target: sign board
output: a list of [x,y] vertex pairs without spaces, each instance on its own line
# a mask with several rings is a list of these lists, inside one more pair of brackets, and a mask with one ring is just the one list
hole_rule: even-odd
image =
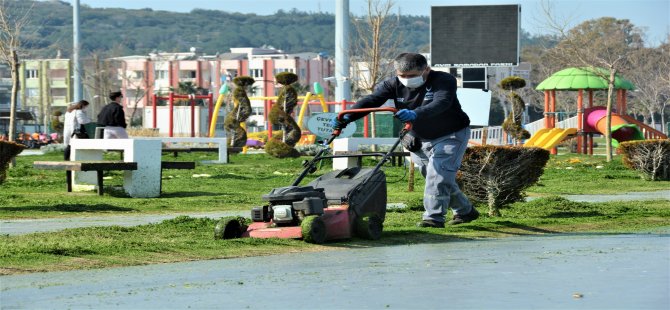
[[463,110],[469,117],[471,126],[488,126],[492,92],[479,89],[475,89],[459,88],[457,91],[457,96]]
[[520,13],[521,9],[520,4],[510,5],[449,6],[431,6],[430,46],[431,50],[431,67],[483,67],[516,66],[519,62]]
[[[314,113],[309,119],[307,123],[307,127],[309,131],[319,137],[324,138],[329,138],[332,134],[333,130],[332,126],[333,120],[338,117],[338,113]],[[347,127],[343,129],[341,133],[338,137],[343,138],[349,137],[353,135],[356,131],[356,123],[352,122]]]
[[462,88],[488,89],[486,74],[486,68],[462,68]]

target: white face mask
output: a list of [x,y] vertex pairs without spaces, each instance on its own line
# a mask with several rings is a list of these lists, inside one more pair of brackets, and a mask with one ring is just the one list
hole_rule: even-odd
[[405,86],[409,88],[417,88],[423,85],[425,82],[422,75],[421,75],[411,78],[404,78],[398,77],[399,81]]

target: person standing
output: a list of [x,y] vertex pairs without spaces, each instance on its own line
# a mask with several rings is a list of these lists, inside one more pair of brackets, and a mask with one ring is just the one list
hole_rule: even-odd
[[[478,218],[479,214],[456,183],[456,174],[460,166],[470,136],[469,117],[462,109],[456,94],[457,83],[455,78],[449,73],[431,70],[424,55],[414,53],[402,53],[394,59],[395,76],[387,79],[377,85],[373,93],[358,100],[353,109],[381,107],[388,99],[393,100],[397,111],[395,116],[403,122],[413,122],[413,128],[403,139],[403,145],[410,151],[413,161],[419,165],[421,173],[425,179],[425,186],[423,202],[425,211],[417,226],[441,228],[445,227],[447,210],[452,208],[453,218],[446,224],[455,225],[469,222]],[[333,125],[334,129],[341,129],[351,122],[363,117],[368,113],[353,113],[345,115],[341,120],[335,120]]]
[[64,117],[63,142],[65,146],[64,160],[70,160],[70,141],[74,138],[88,138],[84,125],[90,123],[91,119],[86,115],[85,110],[89,104],[85,99],[68,106],[67,110]]
[[111,102],[104,106],[98,115],[97,125],[100,127],[104,127],[104,139],[127,139],[128,135],[126,131],[127,123],[126,125],[125,114],[122,105],[118,102],[124,97],[120,91],[110,92],[109,99],[110,97]]

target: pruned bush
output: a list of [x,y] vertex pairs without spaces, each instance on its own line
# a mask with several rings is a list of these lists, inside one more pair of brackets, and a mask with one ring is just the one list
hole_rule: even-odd
[[25,146],[17,143],[6,141],[0,141],[0,185],[5,181],[8,167],[11,160],[20,153],[26,148]]
[[502,125],[503,130],[508,134],[519,141],[521,140],[530,138],[530,133],[522,127],[522,117],[525,106],[523,99],[514,90],[525,87],[526,83],[523,78],[516,76],[511,76],[502,80],[499,85],[502,89],[509,90],[508,99],[512,105],[512,110],[504,121]]
[[457,180],[463,192],[472,200],[488,204],[490,216],[500,216],[500,209],[512,203],[523,200],[525,196],[524,190],[538,181],[550,156],[549,151],[534,147],[530,148],[517,146],[480,146],[468,147],[463,158],[462,165],[457,176]]
[[501,80],[499,84],[502,89],[509,90],[514,90],[525,87],[526,86],[526,82],[523,78],[516,76],[510,76]]
[[659,180],[670,180],[670,139],[657,140],[641,140],[622,142],[619,146],[619,150],[623,156],[623,161],[624,165],[639,172],[643,179],[652,181]]
[[234,107],[230,113],[229,112],[224,121],[224,127],[229,133],[232,138],[231,141],[231,146],[236,147],[243,147],[246,145],[247,137],[247,131],[240,125],[247,120],[251,114],[252,110],[249,98],[248,98],[246,89],[254,84],[255,80],[253,78],[246,76],[241,76],[233,78],[233,82],[236,86],[233,92]]
[[269,113],[269,120],[271,124],[283,126],[283,134],[281,139],[274,137],[266,143],[266,153],[278,158],[291,157],[296,157],[300,154],[294,147],[301,137],[301,130],[291,115],[298,102],[298,97],[297,92],[291,84],[295,82],[298,78],[296,74],[288,72],[282,72],[275,77],[282,86],[279,93],[277,102],[272,107]]

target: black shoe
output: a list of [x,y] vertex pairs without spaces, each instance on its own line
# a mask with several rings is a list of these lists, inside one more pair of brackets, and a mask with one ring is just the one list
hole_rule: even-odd
[[456,225],[470,222],[476,220],[479,216],[479,212],[473,207],[471,212],[467,214],[461,215],[454,215],[452,220],[448,222],[448,225]]
[[424,220],[416,224],[419,227],[424,227],[439,228],[443,228],[445,227],[444,223],[431,220]]

